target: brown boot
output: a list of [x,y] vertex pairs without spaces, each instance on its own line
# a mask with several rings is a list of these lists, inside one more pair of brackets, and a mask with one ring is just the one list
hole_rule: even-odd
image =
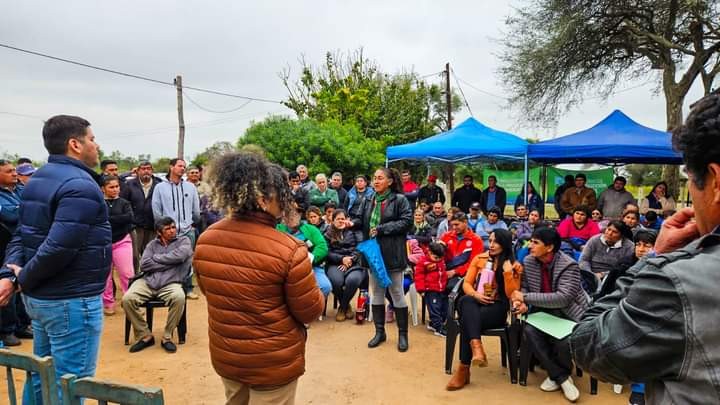
[[470,382],[470,366],[468,365],[460,364],[451,378],[446,387],[446,390],[453,391],[461,389]]
[[470,344],[472,352],[472,356],[471,365],[481,367],[487,367],[488,365],[487,359],[482,343],[480,339],[471,339]]

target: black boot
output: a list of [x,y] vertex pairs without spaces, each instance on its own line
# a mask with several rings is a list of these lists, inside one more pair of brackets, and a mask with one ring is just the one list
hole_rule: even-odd
[[402,308],[395,308],[395,316],[397,323],[399,334],[398,345],[398,349],[400,352],[404,352],[408,350],[409,345],[408,340],[408,307]]
[[371,305],[373,320],[375,327],[375,335],[368,343],[368,348],[373,348],[379,346],[381,343],[386,341],[385,324],[385,308],[384,304],[382,305]]

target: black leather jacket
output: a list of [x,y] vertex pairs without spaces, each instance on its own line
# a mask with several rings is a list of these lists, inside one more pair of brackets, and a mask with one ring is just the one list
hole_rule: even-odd
[[[406,236],[413,225],[413,212],[407,199],[403,194],[391,193],[384,202],[384,206],[382,210],[380,223],[377,227],[377,239],[386,266],[389,272],[402,271],[407,267],[407,259]],[[375,202],[375,197],[362,201],[363,206],[359,212],[360,216],[353,217],[354,229],[361,229],[365,238],[369,238],[369,222]]]

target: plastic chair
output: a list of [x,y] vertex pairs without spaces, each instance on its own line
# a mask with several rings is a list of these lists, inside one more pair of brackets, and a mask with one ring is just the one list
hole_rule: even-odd
[[[494,336],[500,338],[501,348],[501,363],[503,367],[509,367],[509,371],[511,384],[517,384],[517,353],[518,341],[517,336],[519,329],[518,321],[513,314],[511,318],[511,323],[501,328],[483,330],[482,336]],[[457,315],[456,302],[460,295],[460,291],[463,281],[461,278],[451,292],[448,300],[447,331],[445,357],[445,370],[446,374],[452,374],[452,365],[455,347],[457,339],[460,333],[460,326],[459,319]]]
[[[158,308],[167,307],[163,301],[159,299],[150,299],[141,306],[146,309],[146,320],[150,331],[152,331],[153,325],[153,312],[154,308]],[[178,344],[184,344],[186,340],[187,328],[186,310],[187,308],[187,299],[186,299],[180,321],[177,326],[178,336]],[[129,345],[131,323],[128,317],[126,316],[125,320],[124,343],[125,345]]]

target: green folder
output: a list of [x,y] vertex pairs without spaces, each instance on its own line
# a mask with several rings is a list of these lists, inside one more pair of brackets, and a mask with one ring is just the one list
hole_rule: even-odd
[[556,338],[557,339],[563,339],[571,334],[576,322],[558,317],[544,312],[535,312],[528,315],[525,321],[539,330]]

